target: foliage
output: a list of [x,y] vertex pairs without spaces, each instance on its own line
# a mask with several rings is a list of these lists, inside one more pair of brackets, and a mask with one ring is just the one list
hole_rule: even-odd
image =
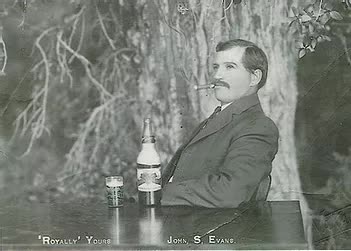
[[[325,1],[321,0],[301,8],[292,7],[293,16],[290,19],[289,27],[293,29],[298,37],[296,44],[299,58],[303,57],[310,52],[314,52],[317,45],[324,41],[331,41],[331,35],[335,34],[335,24],[344,19],[344,15],[348,20],[351,15],[349,5],[350,5],[349,0],[340,2],[332,1]],[[351,25],[346,31],[346,33],[351,33]],[[340,30],[338,30],[340,34]]]

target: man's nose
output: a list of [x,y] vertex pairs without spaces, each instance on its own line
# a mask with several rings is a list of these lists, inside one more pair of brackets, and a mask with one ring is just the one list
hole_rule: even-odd
[[213,77],[215,80],[221,80],[222,78],[222,74],[220,69],[217,69],[214,74]]

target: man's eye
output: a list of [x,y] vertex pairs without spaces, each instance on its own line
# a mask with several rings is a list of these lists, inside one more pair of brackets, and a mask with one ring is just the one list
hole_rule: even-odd
[[216,64],[214,67],[213,65],[213,70],[217,70],[218,68],[218,66]]
[[235,66],[233,65],[226,65],[226,69],[235,69]]

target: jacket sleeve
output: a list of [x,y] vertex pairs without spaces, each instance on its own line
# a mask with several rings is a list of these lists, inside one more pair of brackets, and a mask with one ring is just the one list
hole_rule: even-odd
[[164,186],[161,204],[166,206],[169,205],[180,205],[199,206],[212,208],[219,207],[238,207],[242,202],[249,201],[260,181],[270,173],[273,160],[278,148],[278,131],[273,122],[268,123],[265,119],[259,125],[247,130],[238,138],[232,141],[222,166],[218,170],[200,174],[199,179],[168,183]]

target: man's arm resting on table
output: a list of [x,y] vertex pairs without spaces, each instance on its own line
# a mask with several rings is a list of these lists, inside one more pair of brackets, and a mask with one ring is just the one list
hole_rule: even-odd
[[260,126],[250,130],[232,143],[222,167],[217,171],[208,172],[203,174],[197,179],[169,183],[163,188],[162,205],[179,205],[200,206],[212,208],[217,207],[237,207],[243,202],[249,200],[263,177],[269,174],[271,170],[271,163],[277,151],[278,139],[278,132],[274,124],[267,124],[266,120]]

